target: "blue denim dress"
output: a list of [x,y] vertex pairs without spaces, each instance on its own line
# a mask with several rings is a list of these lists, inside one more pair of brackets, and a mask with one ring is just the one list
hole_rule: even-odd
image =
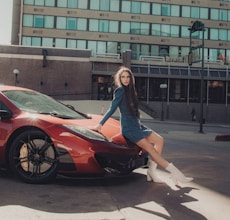
[[122,135],[130,141],[134,143],[136,143],[142,139],[148,136],[153,131],[140,123],[140,119],[137,117],[131,114],[128,108],[125,94],[125,90],[124,87],[118,87],[114,92],[114,96],[111,104],[109,109],[107,111],[104,116],[99,123],[102,125],[111,117],[118,107],[120,111],[120,113],[121,131]]

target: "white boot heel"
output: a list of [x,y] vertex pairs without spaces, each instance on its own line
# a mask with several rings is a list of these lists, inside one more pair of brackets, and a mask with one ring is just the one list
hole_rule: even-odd
[[156,169],[157,165],[154,161],[150,160],[149,159],[148,165],[149,167],[147,171],[147,181],[152,181],[156,183],[164,183],[158,176],[156,172]]

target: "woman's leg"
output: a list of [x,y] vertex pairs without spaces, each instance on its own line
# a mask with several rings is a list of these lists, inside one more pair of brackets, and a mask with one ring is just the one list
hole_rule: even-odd
[[150,135],[146,137],[146,140],[150,143],[154,144],[154,147],[155,149],[158,153],[159,154],[161,155],[162,153],[164,142],[164,140],[162,136],[161,136],[157,133],[153,131]]

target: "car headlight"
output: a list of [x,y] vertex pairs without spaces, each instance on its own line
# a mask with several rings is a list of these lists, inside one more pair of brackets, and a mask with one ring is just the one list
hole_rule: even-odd
[[108,139],[103,135],[99,133],[83,127],[71,125],[62,125],[69,130],[70,130],[75,133],[79,134],[88,138],[91,139],[99,140],[104,141],[108,141]]

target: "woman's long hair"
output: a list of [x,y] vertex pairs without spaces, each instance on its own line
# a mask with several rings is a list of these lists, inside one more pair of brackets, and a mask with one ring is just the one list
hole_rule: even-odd
[[[114,77],[114,82],[116,87],[121,87],[122,85],[125,89],[125,93],[128,107],[131,114],[139,118],[140,116],[138,105],[138,100],[136,91],[135,86],[135,80],[132,72],[129,68],[125,67],[121,67],[118,71]],[[130,82],[128,86],[124,86],[121,82],[121,76],[123,72],[125,72],[129,73],[130,77]]]

